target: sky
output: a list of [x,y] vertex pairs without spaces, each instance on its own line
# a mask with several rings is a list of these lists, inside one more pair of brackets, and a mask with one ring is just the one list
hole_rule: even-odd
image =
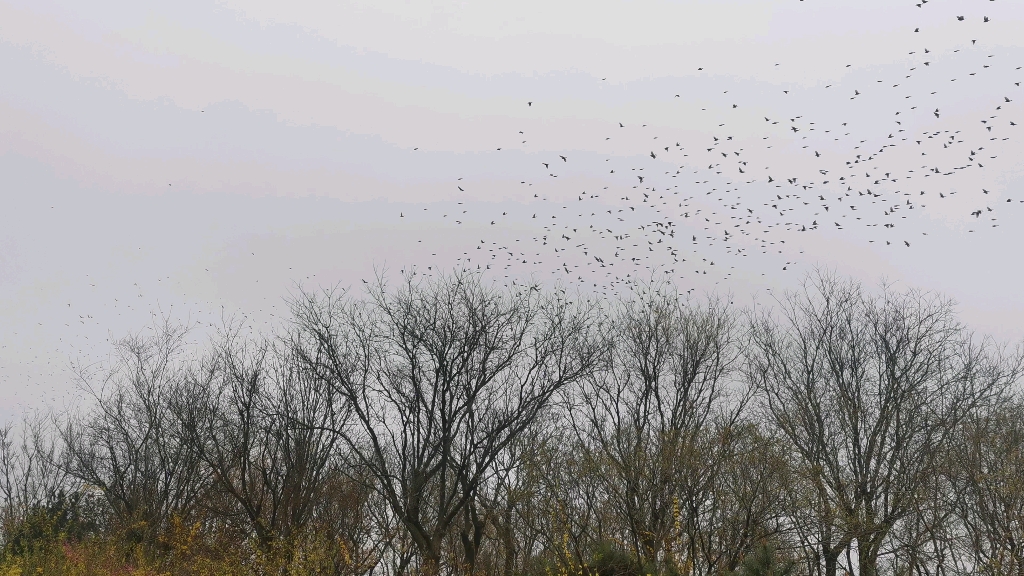
[[939,292],[958,301],[961,318],[977,331],[1008,341],[1024,339],[1024,301],[1021,297],[1024,200],[1020,127],[1023,122],[1024,4],[1002,0],[828,0],[412,2],[237,1],[201,2],[0,0],[0,423],[33,409],[72,407],[89,399],[75,373],[107,361],[112,342],[165,316],[205,327],[242,314],[259,330],[286,318],[287,298],[301,288],[353,287],[374,275],[480,266],[497,283],[538,278],[612,297],[640,277],[668,276],[684,291],[728,293],[742,306],[766,302],[821,266],[876,285],[883,281]]

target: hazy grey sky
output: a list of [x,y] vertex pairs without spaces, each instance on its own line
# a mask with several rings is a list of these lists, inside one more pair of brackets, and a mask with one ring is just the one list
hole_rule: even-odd
[[[961,302],[962,316],[980,331],[1006,338],[1024,337],[1021,258],[1024,242],[1021,138],[1006,122],[1024,123],[1024,72],[1024,3],[1006,1],[827,1],[414,2],[237,1],[168,3],[95,1],[0,0],[0,417],[0,422],[26,408],[78,401],[68,363],[101,361],[112,339],[143,327],[155,311],[212,323],[224,310],[271,323],[296,285],[355,285],[377,267],[453,266],[478,246],[524,246],[545,232],[533,215],[573,209],[583,190],[604,194],[587,205],[623,210],[632,186],[610,176],[608,165],[631,171],[654,148],[676,143],[695,157],[713,137],[731,136],[750,161],[750,179],[813,175],[826,164],[834,175],[860,144],[875,149],[892,133],[904,137],[935,130],[985,147],[984,165],[946,178],[908,179],[919,208],[901,222],[892,246],[869,242],[880,229],[854,226],[789,236],[767,255],[750,244],[750,258],[683,241],[692,222],[678,222],[678,240],[690,261],[711,255],[728,274],[678,275],[681,288],[731,290],[742,303],[769,288],[789,288],[813,265],[826,265],[872,282],[887,279],[946,293]],[[924,168],[910,137],[885,158],[884,172]],[[747,205],[764,206],[767,187],[723,185]],[[558,266],[528,262],[495,274],[552,276]],[[705,195],[707,174],[678,182],[681,195]],[[602,278],[582,265],[592,257],[570,251],[560,257],[578,262],[587,283]],[[765,117],[805,127],[801,133],[771,132]],[[730,204],[709,196],[692,204],[708,213]],[[558,161],[567,155],[556,180],[540,163]],[[996,114],[998,140],[979,122]],[[646,222],[609,219],[610,224],[633,229]],[[981,220],[969,212],[985,206],[998,209]],[[567,211],[560,222],[592,223]],[[812,192],[836,195],[835,182]]]

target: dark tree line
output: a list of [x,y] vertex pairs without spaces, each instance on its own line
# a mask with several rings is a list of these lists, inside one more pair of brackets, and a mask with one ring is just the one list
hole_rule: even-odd
[[763,574],[1024,575],[1024,400],[1017,386],[1024,366],[1020,352],[973,333],[957,319],[953,303],[935,294],[883,286],[876,290],[821,272],[765,309],[741,310],[722,298],[682,298],[669,283],[651,286],[615,303],[530,284],[498,289],[470,271],[434,278],[409,273],[393,286],[382,279],[359,295],[344,291],[302,292],[292,300],[291,322],[269,335],[229,322],[205,347],[186,347],[187,330],[171,324],[120,341],[105,371],[81,374],[90,398],[73,412],[31,418],[0,430],[0,536],[5,556],[17,555],[49,541],[118,538],[168,562],[184,552],[174,539],[187,532],[190,547],[231,552],[251,573],[269,573],[261,558],[276,557],[280,573],[369,574]]

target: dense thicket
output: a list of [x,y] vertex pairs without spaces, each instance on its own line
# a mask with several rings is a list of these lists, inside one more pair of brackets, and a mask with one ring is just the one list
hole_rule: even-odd
[[972,333],[957,320],[952,302],[932,294],[883,286],[875,291],[826,272],[809,277],[802,288],[754,310],[739,310],[726,300],[682,298],[669,283],[649,287],[615,303],[532,285],[497,288],[469,271],[431,279],[410,273],[395,287],[382,280],[358,296],[345,291],[305,292],[292,300],[291,322],[273,335],[230,324],[198,352],[184,345],[187,330],[169,325],[120,341],[106,370],[81,375],[91,399],[74,412],[32,418],[0,430],[0,538],[6,563],[44,572],[149,566],[163,573],[392,574],[864,574],[1024,574],[1024,403],[1017,386],[1023,366],[1021,353]]

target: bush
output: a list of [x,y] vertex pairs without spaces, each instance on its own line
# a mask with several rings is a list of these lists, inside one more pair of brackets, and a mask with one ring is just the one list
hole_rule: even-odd
[[64,541],[78,541],[97,531],[98,525],[88,505],[88,499],[81,493],[67,493],[60,491],[47,503],[33,507],[22,517],[9,522],[4,528],[5,539],[2,551],[2,557],[17,557],[36,550],[47,548]]
[[610,541],[603,541],[598,547],[593,556],[591,563],[583,567],[582,573],[586,576],[644,576],[657,573],[656,569],[644,566],[631,554],[615,543]]
[[790,560],[780,559],[774,547],[766,543],[757,547],[744,558],[740,566],[733,572],[733,576],[791,576],[795,570],[795,563]]

